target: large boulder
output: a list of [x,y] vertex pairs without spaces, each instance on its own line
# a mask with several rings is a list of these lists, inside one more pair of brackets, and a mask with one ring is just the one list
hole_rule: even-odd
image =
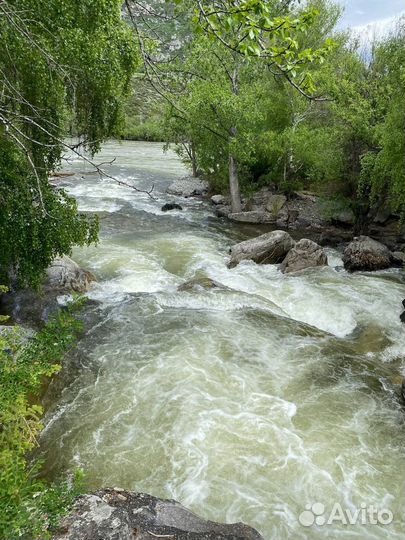
[[280,270],[284,273],[296,272],[307,268],[321,266],[326,266],[328,263],[327,256],[322,247],[311,240],[307,239],[302,239],[295,244],[295,245],[288,253],[285,258],[280,267]]
[[390,267],[392,262],[392,255],[388,248],[383,244],[367,236],[360,236],[353,239],[345,249],[343,257],[344,268],[350,271],[371,271],[383,269]]
[[201,179],[189,176],[176,180],[167,188],[166,192],[173,195],[184,196],[182,197],[200,196],[204,195],[208,192],[209,186],[207,182]]
[[93,494],[80,497],[76,502],[72,511],[67,517],[63,518],[52,540],[154,540],[158,539],[175,540],[262,540],[261,535],[254,529],[242,523],[228,524],[222,524],[206,520],[201,518],[173,500],[162,500],[146,494],[129,492],[116,488],[100,490]]
[[288,233],[284,231],[276,230],[252,239],[244,241],[235,245],[230,248],[231,259],[227,267],[232,268],[243,260],[252,260],[257,263],[264,264],[276,264],[282,262],[290,249],[294,246],[295,242]]
[[46,271],[46,279],[43,288],[48,289],[68,291],[72,291],[82,293],[86,292],[89,288],[91,282],[96,280],[95,279],[94,275],[90,272],[81,268],[77,263],[67,256],[55,258],[52,264]]

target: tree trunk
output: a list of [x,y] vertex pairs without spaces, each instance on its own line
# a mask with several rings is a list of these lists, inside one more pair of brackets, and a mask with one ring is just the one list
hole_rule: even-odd
[[[239,183],[237,162],[234,156],[231,153],[229,156],[229,183],[231,199],[231,209],[233,213],[241,212],[242,208],[241,203],[240,188]],[[239,69],[235,68],[232,74],[231,80],[232,88],[232,92],[236,97],[239,93],[238,82],[238,70]],[[232,142],[232,138],[235,138],[237,134],[237,130],[236,127],[231,127],[229,132],[230,136],[230,143]]]
[[195,151],[193,143],[191,141],[190,146],[191,159],[192,169],[192,173],[193,177],[197,177],[198,175],[197,165]]
[[241,212],[242,209],[241,205],[241,201],[239,184],[237,163],[234,157],[231,154],[229,157],[229,181],[231,200],[231,207],[232,213],[236,213]]

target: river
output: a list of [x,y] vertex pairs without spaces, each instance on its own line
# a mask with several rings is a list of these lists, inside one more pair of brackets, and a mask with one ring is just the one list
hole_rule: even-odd
[[[46,473],[50,478],[80,466],[87,472],[88,489],[112,485],[175,499],[206,518],[227,522],[242,521],[257,528],[267,540],[359,539],[364,540],[403,539],[405,498],[404,412],[399,397],[399,379],[404,351],[404,333],[399,317],[404,290],[404,278],[399,270],[350,274],[344,271],[339,253],[328,249],[329,266],[283,276],[275,266],[245,262],[233,269],[226,268],[228,246],[262,231],[253,227],[242,228],[216,218],[209,203],[193,199],[183,200],[164,194],[169,182],[187,173],[173,153],[162,153],[161,145],[153,143],[106,143],[97,160],[117,159],[108,169],[112,175],[147,189],[154,183],[156,200],[86,172],[84,163],[74,159],[69,166],[78,174],[62,181],[69,193],[75,197],[81,210],[100,213],[101,237],[99,245],[75,250],[72,258],[97,275],[98,282],[91,288],[87,331],[65,363],[64,370],[51,384],[43,401],[47,411],[41,441]],[[305,527],[299,521],[300,514],[312,503],[324,504],[326,519],[335,503],[352,511],[370,505],[393,512],[392,523],[321,524]],[[190,278],[210,276],[228,288],[178,292],[176,288]],[[179,201],[184,210],[164,213],[159,210],[164,201]]]

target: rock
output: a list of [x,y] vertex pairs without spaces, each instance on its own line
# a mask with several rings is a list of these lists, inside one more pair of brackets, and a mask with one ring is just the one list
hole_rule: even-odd
[[284,231],[276,230],[262,235],[258,237],[236,244],[230,248],[231,258],[228,267],[233,269],[241,260],[252,260],[257,263],[264,264],[276,264],[282,262],[290,249],[294,246],[294,241],[288,233]]
[[207,182],[201,179],[189,176],[177,180],[172,183],[167,189],[167,193],[184,197],[199,196],[206,194],[208,192],[209,186]]
[[392,263],[394,266],[398,266],[400,267],[405,265],[405,252],[399,251],[393,251],[395,252],[391,252],[391,259]]
[[202,519],[175,501],[159,499],[146,494],[136,493],[126,491],[117,493],[112,489],[105,489],[78,498],[71,513],[61,521],[59,528],[52,538],[56,540],[153,540],[157,538],[173,540],[262,540],[261,535],[254,529],[242,523],[228,524],[222,524]]
[[400,319],[402,323],[405,323],[405,311],[400,315]]
[[366,236],[360,236],[355,238],[346,248],[343,255],[343,261],[345,269],[352,271],[361,270],[370,271],[388,268],[391,264],[392,258],[391,253],[385,245]]
[[175,203],[166,203],[161,207],[161,211],[165,212],[173,210],[183,210],[183,209],[179,204]]
[[96,280],[95,276],[90,272],[82,269],[77,263],[67,256],[57,257],[46,271],[46,279],[44,285],[44,289],[55,289],[67,291],[73,291],[83,293],[88,290],[91,282]]
[[207,277],[203,277],[199,278],[195,278],[187,281],[178,287],[177,290],[181,292],[185,291],[189,291],[202,288],[207,290],[211,289],[218,288],[226,289],[226,287],[212,279]]
[[256,224],[267,223],[274,223],[274,218],[268,212],[259,210],[260,211],[250,211],[234,213],[229,213],[227,216],[230,220],[238,222],[252,223]]
[[341,225],[348,227],[352,227],[354,225],[355,221],[355,216],[353,211],[349,209],[347,209],[339,212],[334,216],[332,218],[332,222]]
[[218,217],[226,217],[226,219],[231,212],[231,207],[228,205],[221,205],[215,208],[215,212]]
[[282,208],[283,208],[287,201],[287,197],[281,194],[273,194],[269,196],[265,209],[274,219],[277,219],[279,215]]
[[374,222],[375,223],[383,225],[387,223],[392,215],[392,211],[389,204],[385,202],[378,210],[373,220]]
[[218,205],[222,205],[226,203],[226,200],[224,196],[220,194],[210,197],[213,204]]
[[309,239],[301,239],[288,253],[285,258],[280,267],[280,270],[284,273],[296,272],[311,267],[324,266],[328,264],[327,256],[321,246]]

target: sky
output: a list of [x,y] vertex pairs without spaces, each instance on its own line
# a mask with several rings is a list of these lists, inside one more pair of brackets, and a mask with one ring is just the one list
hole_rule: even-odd
[[392,25],[395,18],[399,15],[405,12],[405,4],[404,0],[338,0],[346,8],[339,26],[342,28],[352,27],[356,33],[366,31],[369,33],[374,31],[378,34],[387,32]]

